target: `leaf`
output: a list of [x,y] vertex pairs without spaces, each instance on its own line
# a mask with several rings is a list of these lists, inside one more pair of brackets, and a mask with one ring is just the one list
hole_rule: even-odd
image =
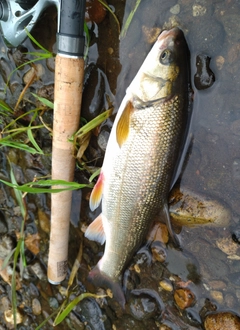
[[[110,108],[96,117],[88,123],[86,124],[82,127],[75,133],[73,137],[77,138],[81,138],[83,135],[87,133],[93,129],[98,126],[112,114],[112,108]],[[73,138],[69,139],[72,140],[73,140]]]
[[0,144],[2,144],[4,146],[12,147],[18,149],[28,152],[32,154],[39,154],[39,152],[34,148],[30,147],[27,145],[26,144],[15,141],[6,140],[0,139]]
[[54,106],[53,102],[50,101],[45,98],[41,97],[34,93],[30,93],[42,103],[46,106],[52,109],[54,108]]
[[83,293],[68,304],[66,308],[58,315],[57,316],[54,321],[53,325],[55,326],[61,323],[67,316],[78,303],[82,300],[86,298],[92,297],[95,298],[102,298],[106,296],[101,296],[89,293]]
[[[11,108],[5,101],[1,100],[0,101],[0,107],[1,111],[2,109],[8,112],[13,113],[15,112],[11,109]],[[3,112],[2,112],[3,114],[5,113]],[[6,112],[5,115],[7,115]]]
[[8,264],[11,258],[14,253],[16,248],[14,248],[6,257],[3,262],[0,269],[0,272],[5,269]]
[[25,219],[27,213],[26,209],[22,196],[21,192],[17,189],[18,185],[15,178],[11,165],[10,168],[10,176],[12,184],[16,187],[14,187],[14,192],[19,206],[22,214],[23,219]]
[[[0,179],[0,181],[8,186],[20,191],[30,193],[56,193],[64,191],[75,190],[87,187],[91,188],[94,186],[91,184],[80,184],[73,182],[69,182],[62,180],[41,180],[37,182],[32,182],[22,185],[17,185]],[[43,186],[47,187],[56,186],[58,185],[63,187],[61,188],[52,188],[54,189],[48,188],[41,188],[35,186]]]
[[39,146],[33,136],[32,131],[31,129],[28,129],[27,132],[28,137],[30,141],[38,152],[38,153],[43,155],[44,153]]
[[91,176],[90,175],[89,182],[92,182],[94,178],[100,174],[101,168],[97,169]]
[[142,0],[137,0],[135,4],[135,6],[131,12],[130,13],[124,25],[120,34],[120,39],[125,37],[128,29],[130,25],[134,15],[141,1]]

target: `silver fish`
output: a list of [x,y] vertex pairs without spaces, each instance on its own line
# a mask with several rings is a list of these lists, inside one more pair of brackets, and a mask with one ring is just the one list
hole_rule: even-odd
[[91,194],[90,201],[90,207],[93,211],[102,201],[102,213],[87,229],[85,236],[102,244],[106,241],[104,254],[96,267],[89,273],[89,277],[96,286],[106,286],[112,289],[114,295],[122,305],[126,304],[120,283],[121,274],[144,240],[157,213],[162,212],[167,220],[169,230],[173,237],[168,210],[168,197],[184,139],[188,121],[189,67],[189,51],[182,31],[178,28],[174,28],[169,31],[163,31],[158,38],[128,89],[117,114],[109,139],[103,164],[99,178]]

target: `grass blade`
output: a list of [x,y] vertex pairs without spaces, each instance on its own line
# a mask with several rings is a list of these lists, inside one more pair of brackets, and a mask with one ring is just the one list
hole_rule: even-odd
[[53,102],[50,101],[45,98],[39,96],[33,93],[30,93],[42,103],[46,106],[52,109],[54,108],[54,106]]
[[58,315],[54,321],[53,325],[55,326],[61,323],[67,316],[78,303],[82,300],[86,298],[92,297],[97,298],[101,298],[106,296],[99,296],[94,294],[88,293],[83,293],[68,304],[66,308]]
[[131,12],[130,13],[123,27],[119,37],[120,39],[125,37],[128,29],[130,25],[134,15],[141,1],[142,0],[137,0],[135,4],[135,6]]

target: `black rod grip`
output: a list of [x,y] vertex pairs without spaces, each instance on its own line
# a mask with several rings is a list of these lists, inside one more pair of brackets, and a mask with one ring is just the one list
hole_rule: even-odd
[[81,37],[83,36],[84,28],[85,8],[86,0],[61,0],[60,13],[59,35],[60,34],[67,35],[75,37]]

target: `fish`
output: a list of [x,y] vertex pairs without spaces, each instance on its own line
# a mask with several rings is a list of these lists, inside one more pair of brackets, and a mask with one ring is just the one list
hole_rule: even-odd
[[112,290],[114,298],[124,307],[125,299],[121,284],[121,277],[124,270],[145,239],[156,215],[161,213],[165,219],[170,233],[178,245],[177,238],[172,229],[168,209],[168,198],[169,192],[175,180],[174,176],[177,172],[177,168],[186,136],[186,132],[189,120],[189,50],[183,33],[180,28],[176,27],[170,30],[164,30],[159,36],[127,90],[116,116],[109,138],[100,174],[90,196],[90,209],[94,210],[102,203],[102,212],[87,228],[85,235],[88,239],[93,240],[105,245],[104,254],[97,264],[89,273],[88,279],[97,287],[106,287]]

